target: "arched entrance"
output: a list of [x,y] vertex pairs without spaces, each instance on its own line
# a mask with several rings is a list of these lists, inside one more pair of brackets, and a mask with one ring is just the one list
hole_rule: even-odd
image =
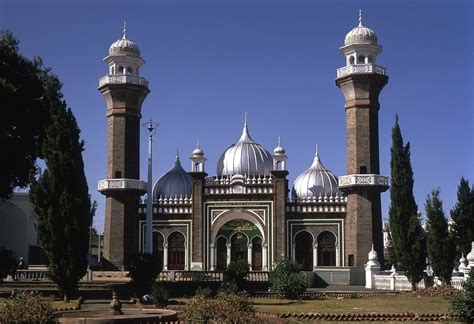
[[246,260],[247,262],[248,258],[248,239],[246,235],[242,233],[238,232],[233,235],[232,234],[231,243],[231,261],[236,261],[240,259]]
[[259,271],[257,270],[262,270],[262,239],[259,237],[254,237],[252,240],[252,270]]
[[313,271],[313,236],[309,232],[305,231],[300,231],[302,232],[297,233],[294,240],[295,244],[295,261],[302,265],[302,271]]
[[333,233],[328,231],[324,231],[318,235],[317,239],[318,245],[318,266],[336,266],[336,237]]
[[164,247],[164,239],[162,235],[158,232],[154,231],[152,235],[153,253],[154,258],[158,261],[157,262],[158,270],[163,270],[163,259],[164,253],[163,255]]
[[219,270],[225,270],[227,266],[227,239],[222,236],[217,239],[217,248],[216,246],[217,252],[217,262],[216,269]]
[[173,232],[168,238],[168,270],[185,270],[185,238],[183,234],[179,232]]

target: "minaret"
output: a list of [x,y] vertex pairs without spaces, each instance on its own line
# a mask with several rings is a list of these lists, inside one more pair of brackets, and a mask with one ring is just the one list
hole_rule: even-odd
[[103,60],[109,67],[109,73],[99,80],[99,90],[105,98],[107,109],[106,115],[108,122],[108,138],[107,179],[99,181],[98,190],[106,196],[104,236],[104,258],[112,268],[121,269],[126,264],[128,256],[138,252],[138,207],[140,196],[146,192],[146,183],[139,180],[139,145],[141,110],[142,103],[149,92],[147,80],[140,76],[139,69],[144,63],[137,45],[127,37],[126,25],[124,24],[123,37],[112,44],[109,49],[109,55]]
[[288,158],[286,154],[286,152],[281,143],[281,139],[282,138],[278,137],[278,144],[275,148],[272,155],[273,159],[273,170],[285,171],[287,169],[286,166],[286,162]]
[[377,55],[382,51],[382,47],[377,44],[377,38],[374,31],[362,25],[362,15],[359,11],[359,24],[346,35],[344,45],[340,49],[346,60],[346,66],[337,69],[336,85],[340,88],[345,97],[346,131],[347,175],[339,177],[339,187],[347,194],[347,213],[345,225],[345,266],[363,266],[366,262],[366,256],[371,250],[372,242],[378,255],[383,257],[383,241],[380,193],[388,189],[388,177],[380,176],[379,159],[379,139],[378,128],[379,94],[388,81],[385,67],[380,66],[375,64]]

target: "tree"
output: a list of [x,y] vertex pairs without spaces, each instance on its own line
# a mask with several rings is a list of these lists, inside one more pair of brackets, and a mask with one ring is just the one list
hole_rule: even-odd
[[462,289],[459,294],[455,295],[451,300],[451,305],[450,310],[451,314],[463,321],[467,323],[474,323],[474,268],[470,268],[469,276],[466,280],[462,285]]
[[442,202],[439,197],[440,193],[439,188],[432,190],[432,194],[428,196],[425,203],[425,207],[428,225],[427,242],[427,250],[429,259],[434,272],[443,282],[449,284],[454,266],[453,261],[454,256],[453,245],[448,235],[448,224],[442,206]]
[[413,193],[413,173],[410,160],[410,142],[404,145],[402,136],[398,121],[398,116],[396,116],[395,124],[392,130],[391,165],[391,184],[390,193],[391,203],[389,211],[389,219],[390,227],[396,260],[406,270],[406,274],[412,285],[412,289],[416,291],[416,283],[422,279],[426,256],[426,238],[423,230],[419,222],[416,204]]
[[131,282],[134,293],[137,297],[141,297],[145,294],[152,292],[152,287],[155,280],[159,273],[157,261],[155,257],[150,254],[146,253],[136,253],[138,254],[131,255],[128,261],[127,268],[129,272],[132,282]]
[[462,177],[458,186],[457,199],[457,203],[451,211],[451,217],[453,221],[453,230],[452,234],[456,245],[458,257],[462,254],[467,255],[471,249],[471,242],[474,241],[474,187],[470,188],[469,181]]
[[45,135],[41,148],[41,153],[45,160],[46,168],[42,173],[39,169],[36,174],[37,178],[32,177],[30,191],[30,196],[35,212],[38,216],[37,231],[39,241],[49,260],[49,276],[58,286],[64,295],[64,299],[68,300],[71,294],[76,291],[78,282],[85,274],[88,262],[87,258],[89,241],[89,230],[95,209],[95,203],[91,205],[84,169],[82,154],[84,147],[84,142],[80,140],[80,132],[73,114],[62,97],[60,80],[48,71],[43,71],[42,78],[45,89],[44,103],[49,109],[49,119],[45,131]]
[[286,258],[278,262],[273,272],[270,277],[269,281],[270,287],[270,291],[278,294],[279,296],[290,299],[296,299],[300,297],[304,292],[308,286],[304,274],[300,272],[302,267],[298,264],[291,260]]
[[9,197],[15,187],[24,187],[28,185],[30,173],[40,152],[39,150],[44,126],[46,121],[47,111],[43,101],[44,89],[40,76],[41,72],[41,62],[38,58],[32,61],[19,54],[18,42],[9,31],[0,31],[0,97],[2,101],[2,116],[0,120],[0,146],[3,152],[7,152],[8,158],[2,159],[2,168],[0,168],[0,199],[5,199]]
[[18,265],[14,251],[6,249],[0,249],[0,282],[2,282],[3,278],[9,275],[14,275],[15,272],[17,268],[17,263]]

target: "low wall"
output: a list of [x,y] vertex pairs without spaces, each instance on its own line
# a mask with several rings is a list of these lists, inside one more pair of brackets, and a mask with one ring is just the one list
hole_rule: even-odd
[[345,285],[365,285],[365,271],[363,267],[321,267],[314,270],[314,282],[312,287],[325,287],[330,284]]

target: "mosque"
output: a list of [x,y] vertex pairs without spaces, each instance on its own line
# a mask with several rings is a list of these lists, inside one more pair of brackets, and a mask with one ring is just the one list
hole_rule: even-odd
[[[312,164],[290,184],[287,179],[289,173],[286,166],[287,156],[281,143],[271,152],[252,138],[246,121],[239,139],[224,150],[215,168],[206,166],[206,156],[199,143],[190,156],[191,172],[185,171],[178,155],[172,168],[154,183],[152,209],[152,237],[153,253],[162,270],[210,271],[224,270],[230,262],[239,259],[247,260],[253,271],[271,271],[278,260],[287,257],[299,261],[305,271],[317,271],[322,269],[349,270],[365,265],[372,243],[379,256],[383,256],[382,222],[380,194],[388,189],[388,178],[379,174],[379,143],[378,126],[379,94],[388,81],[386,68],[375,63],[382,49],[373,30],[364,26],[359,14],[359,24],[348,33],[340,50],[345,59],[345,65],[337,70],[336,83],[345,97],[347,173],[337,178],[323,163],[323,157],[316,151]],[[140,197],[146,193],[147,184],[139,179],[140,153],[139,149],[141,106],[149,92],[147,80],[139,75],[143,62],[138,45],[129,39],[125,27],[123,37],[112,44],[104,61],[108,66],[108,74],[99,80],[99,90],[105,98],[107,108],[108,140],[107,178],[98,182],[98,189],[106,198],[103,257],[114,269],[122,269],[131,254],[145,251],[146,207]]]

